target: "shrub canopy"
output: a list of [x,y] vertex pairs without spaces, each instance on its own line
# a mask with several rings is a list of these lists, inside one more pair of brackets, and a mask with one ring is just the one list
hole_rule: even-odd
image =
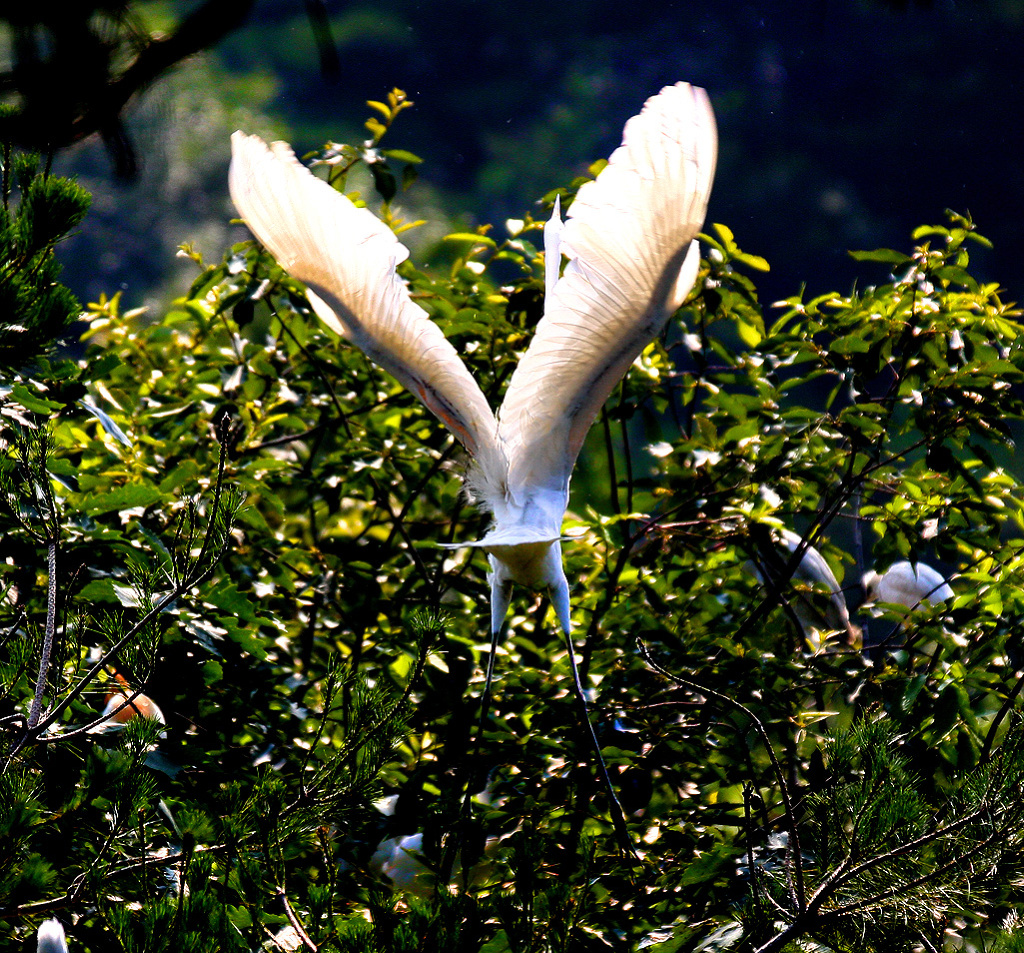
[[[123,313],[117,296],[87,305],[83,356],[48,360],[9,375],[3,391],[3,771],[0,786],[0,949],[20,947],[42,918],[60,917],[75,951],[255,949],[535,951],[780,949],[799,941],[830,949],[939,949],[957,933],[991,937],[1018,888],[1024,759],[1016,716],[1021,685],[1021,469],[1014,453],[1024,392],[1021,314],[969,271],[971,246],[985,243],[968,218],[950,213],[943,225],[918,228],[908,249],[858,252],[865,279],[848,293],[761,303],[753,276],[769,267],[721,224],[709,227],[698,290],[635,363],[592,432],[575,477],[565,553],[580,653],[603,746],[633,839],[635,857],[619,851],[572,698],[565,650],[545,600],[519,591],[480,738],[475,735],[487,644],[487,566],[481,553],[437,545],[481,536],[483,516],[462,496],[460,449],[411,396],[317,321],[299,286],[254,242],[240,242],[212,265],[189,248],[197,278],[164,316]],[[405,261],[400,273],[496,402],[544,307],[538,223],[529,218],[445,239],[430,270]],[[933,605],[863,604],[860,573],[904,560],[929,562],[951,583],[955,598]],[[862,644],[827,638],[812,652],[798,611],[821,610],[833,597],[795,574],[812,545],[841,584]],[[411,184],[411,152],[328,147],[337,188],[354,165],[370,162],[388,223],[401,232],[398,183]],[[370,868],[381,841],[419,833],[425,897],[393,889]],[[154,698],[167,724],[133,719],[122,732],[99,731],[105,696],[124,687]],[[792,552],[779,544],[784,528],[801,540]],[[397,794],[386,816],[372,803]]]

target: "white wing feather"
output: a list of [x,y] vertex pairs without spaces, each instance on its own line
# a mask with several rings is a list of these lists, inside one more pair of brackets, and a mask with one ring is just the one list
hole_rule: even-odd
[[545,299],[549,300],[560,277],[561,261],[561,236],[564,226],[561,216],[560,196],[556,195],[551,217],[545,224],[543,232],[544,243],[545,285]]
[[580,188],[561,237],[561,248],[570,260],[551,295],[534,338],[513,375],[499,413],[499,431],[509,459],[509,493],[517,503],[535,487],[564,494],[582,442],[601,406],[638,354],[653,339],[692,288],[698,262],[690,246],[703,224],[716,161],[718,136],[706,92],[682,83],[666,88],[646,102],[641,113],[627,121],[622,142],[596,180]]
[[260,138],[237,132],[232,137],[232,161],[229,176],[230,194],[243,220],[289,274],[305,283],[313,292],[309,300],[320,318],[391,374],[439,418],[474,457],[486,481],[503,482],[506,467],[498,439],[495,418],[482,391],[440,329],[412,299],[395,268],[409,253],[390,230],[366,208],[359,208],[299,163],[287,143],[275,142],[269,148]]

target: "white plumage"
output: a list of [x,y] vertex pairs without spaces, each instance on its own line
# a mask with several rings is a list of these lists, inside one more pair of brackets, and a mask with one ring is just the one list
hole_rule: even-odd
[[43,922],[39,927],[37,933],[37,953],[68,953],[68,948],[63,927],[56,919],[50,919]]
[[[629,837],[589,716],[572,645],[568,582],[562,565],[560,541],[572,470],[584,439],[603,403],[641,351],[660,331],[693,287],[700,261],[695,239],[703,224],[717,157],[717,134],[711,106],[705,91],[681,83],[660,90],[625,126],[622,142],[596,180],[581,187],[563,226],[558,205],[545,230],[545,311],[532,341],[516,369],[497,415],[449,341],[410,296],[395,268],[409,253],[386,226],[301,166],[286,143],[266,146],[258,137],[233,134],[229,188],[237,209],[254,233],[288,272],[308,285],[310,302],[321,320],[389,372],[441,420],[474,458],[466,483],[493,516],[493,526],[481,540],[465,544],[486,549],[490,565],[492,650],[507,614],[513,583],[548,592],[565,637],[574,685],[607,792],[615,807],[611,815],[624,847]],[[557,274],[563,253],[569,260],[561,277]],[[489,693],[492,668],[489,664],[484,697]]]
[[[251,229],[287,271],[311,288],[310,300],[320,318],[394,376],[448,427],[474,458],[467,482],[494,516],[493,528],[475,544],[490,553],[493,633],[501,629],[514,583],[548,591],[563,631],[570,631],[569,597],[559,543],[572,470],[586,434],[604,401],[640,352],[658,333],[692,288],[700,261],[694,239],[703,224],[716,161],[718,137],[706,92],[682,83],[661,89],[625,127],[623,141],[596,180],[581,187],[563,227],[557,210],[545,231],[547,300],[535,336],[513,375],[497,416],[451,344],[415,302],[394,269],[409,253],[386,226],[301,166],[288,146],[235,132],[229,183],[234,204]],[[556,274],[561,253],[569,259],[561,278]]]
[[[395,890],[426,898],[433,897],[437,891],[438,876],[423,853],[423,833],[392,837],[380,842],[368,865],[372,872],[389,880]],[[499,837],[487,838],[482,857],[467,871],[463,873],[461,853],[454,859],[449,884],[462,886],[479,884],[490,874],[494,866],[491,858],[499,845]]]
[[[826,560],[815,547],[808,545],[792,575],[793,580],[826,590],[828,594],[828,601],[822,612],[817,603],[821,600],[813,600],[806,594],[797,590],[793,592],[792,605],[805,637],[812,650],[819,651],[830,632],[842,632],[846,641],[851,645],[856,643],[861,634],[851,622],[845,599],[840,585]],[[777,530],[777,542],[790,554],[795,553],[802,542],[801,535],[786,528]],[[777,560],[761,559],[755,573],[760,581],[764,582],[764,575],[775,577],[778,573]]]
[[396,890],[408,892],[421,897],[432,897],[436,890],[436,875],[421,859],[423,847],[423,836],[421,832],[411,835],[394,837],[381,841],[369,862],[369,867],[373,872],[390,880]]
[[864,575],[863,582],[868,598],[874,601],[896,604],[913,609],[923,603],[933,604],[950,600],[955,596],[942,573],[922,561],[914,564],[908,561],[900,561],[893,564],[881,574],[870,572]]

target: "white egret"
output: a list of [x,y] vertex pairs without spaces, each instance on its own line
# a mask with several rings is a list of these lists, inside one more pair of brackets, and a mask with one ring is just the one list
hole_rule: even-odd
[[39,927],[37,933],[37,953],[68,953],[68,948],[63,927],[57,919],[50,919],[43,922]]
[[[890,565],[881,575],[876,570],[865,573],[862,580],[867,600],[903,606],[908,610],[952,600],[955,595],[942,573],[926,563],[903,560]],[[880,644],[893,648],[904,646],[903,624],[894,627]],[[916,650],[921,656],[932,656],[938,649],[937,643],[929,641],[922,644],[918,643]],[[876,609],[873,614],[877,614],[881,611]]]
[[862,580],[868,599],[876,601],[901,605],[912,609],[924,603],[933,604],[953,599],[954,593],[942,573],[923,562],[913,563],[905,560],[894,563],[881,574],[874,571],[865,574]]
[[[466,483],[495,521],[479,541],[462,544],[481,547],[489,554],[492,640],[496,640],[506,616],[514,583],[547,592],[565,637],[579,701],[586,707],[573,653],[568,583],[562,566],[560,541],[572,470],[584,439],[601,406],[632,363],[692,290],[700,261],[695,238],[703,224],[717,157],[717,134],[711,105],[704,90],[681,83],[661,89],[625,127],[622,142],[596,180],[581,186],[563,227],[557,210],[545,231],[546,311],[513,375],[497,416],[442,330],[414,303],[395,269],[409,254],[388,227],[302,167],[286,143],[264,144],[259,138],[235,132],[229,182],[232,199],[245,222],[286,271],[308,285],[310,302],[321,320],[389,372],[443,422],[474,459]],[[563,253],[569,260],[560,278],[556,269]],[[599,747],[587,717],[593,745]]]
[[[438,874],[435,866],[431,865],[423,853],[424,834],[416,833],[411,835],[393,837],[382,841],[378,845],[368,864],[371,871],[380,876],[388,879],[395,890],[424,898],[432,897],[437,893]],[[499,846],[500,838],[491,836],[485,843],[482,856],[464,873],[462,869],[461,855],[456,856],[450,875],[449,884],[463,886],[482,884],[493,870],[494,864],[491,858]]]
[[412,835],[389,838],[380,842],[369,862],[370,869],[377,875],[388,878],[396,890],[411,893],[416,896],[430,898],[436,891],[436,875],[421,859],[423,846],[423,833],[417,833]]
[[132,691],[127,682],[118,672],[113,675],[119,687],[106,695],[104,709],[102,713],[106,720],[88,731],[92,733],[105,733],[121,731],[127,722],[136,717],[149,718],[165,726],[166,720],[158,705],[149,696],[140,693],[132,696]]
[[[855,645],[860,637],[860,631],[851,622],[845,599],[840,585],[829,565],[820,552],[813,546],[807,545],[792,575],[792,581],[811,585],[828,591],[828,602],[822,609],[808,593],[795,588],[791,604],[806,640],[813,651],[818,652],[831,632],[843,632],[849,645]],[[785,560],[780,555],[760,553],[755,573],[762,584],[766,576],[779,584],[789,581],[782,578]],[[773,536],[776,542],[790,554],[795,553],[803,542],[801,535],[782,527]]]

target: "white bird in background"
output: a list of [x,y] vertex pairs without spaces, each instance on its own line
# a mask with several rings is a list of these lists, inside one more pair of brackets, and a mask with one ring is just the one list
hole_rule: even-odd
[[66,942],[64,930],[58,920],[54,919],[45,920],[39,927],[37,934],[37,953],[68,953],[68,947]]
[[[842,589],[827,561],[814,546],[807,545],[792,575],[792,581],[813,585],[827,590],[829,600],[823,611],[805,594],[797,590],[792,600],[793,610],[811,649],[816,652],[822,648],[830,632],[842,632],[848,644],[855,645],[860,637],[860,632],[851,622]],[[763,552],[758,559],[755,574],[763,584],[766,575],[780,582],[785,560],[780,557],[769,560]],[[777,530],[777,542],[790,554],[795,553],[803,541],[800,534],[785,528]]]
[[166,725],[166,720],[158,705],[148,696],[142,693],[134,695],[125,678],[116,672],[113,676],[119,686],[105,696],[105,706],[102,715],[106,720],[93,728],[89,729],[89,733],[105,733],[121,731],[128,722],[137,716],[157,721],[162,725]]
[[[370,870],[376,874],[389,880],[394,890],[425,898],[436,896],[438,879],[437,868],[429,863],[423,852],[424,835],[420,832],[411,835],[391,837],[380,842],[368,863]],[[485,845],[483,855],[467,872],[463,873],[461,854],[456,857],[450,873],[449,884],[461,886],[482,884],[495,867],[491,858],[498,847],[501,838],[489,837]]]
[[865,574],[862,581],[869,600],[901,605],[912,609],[924,603],[933,604],[953,599],[954,594],[942,573],[922,561],[914,564],[908,561],[900,561],[893,564],[881,574],[873,571]]
[[[483,539],[462,545],[479,546],[489,553],[492,639],[496,639],[507,614],[513,582],[547,592],[566,638],[578,696],[585,708],[571,641],[569,589],[562,565],[560,544],[572,470],[586,435],[602,405],[632,363],[692,290],[700,263],[696,237],[703,225],[717,157],[717,134],[711,105],[704,90],[681,83],[661,89],[625,126],[622,143],[595,181],[582,185],[563,225],[557,208],[545,231],[546,297],[544,316],[512,377],[497,416],[443,332],[414,301],[394,269],[409,254],[388,227],[302,167],[286,143],[265,144],[257,137],[235,132],[229,186],[234,203],[245,222],[286,271],[309,286],[309,300],[321,320],[389,372],[442,421],[473,457],[466,483],[495,520]],[[563,253],[569,260],[560,279],[557,270]]]
[[418,833],[413,835],[393,837],[380,842],[369,862],[369,867],[374,873],[389,879],[396,890],[412,893],[417,896],[430,898],[436,891],[436,878],[432,870],[421,860],[423,845],[423,833]]

